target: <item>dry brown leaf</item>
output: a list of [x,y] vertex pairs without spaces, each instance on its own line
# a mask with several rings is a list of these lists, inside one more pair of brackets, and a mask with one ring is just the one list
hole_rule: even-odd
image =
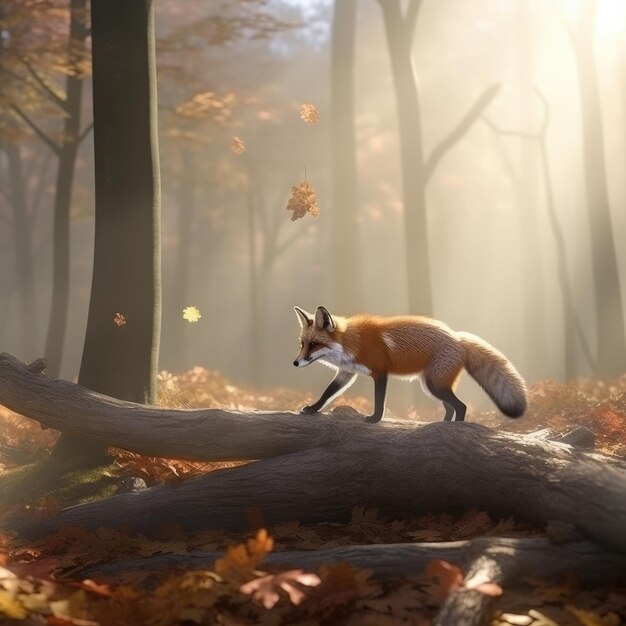
[[430,594],[436,601],[443,602],[451,591],[460,586],[463,582],[463,575],[460,568],[441,559],[437,559],[430,562],[427,566],[425,571],[426,575],[434,581],[429,588]]
[[319,119],[319,112],[315,105],[308,103],[303,103],[300,108],[300,116],[303,121],[308,124],[316,123]]
[[114,324],[116,324],[119,328],[127,324],[125,316],[121,313],[120,312],[116,312],[113,319]]
[[232,139],[231,146],[231,151],[237,155],[240,155],[244,153],[246,149],[245,141],[241,137],[236,136]]
[[244,543],[229,547],[224,557],[217,559],[214,568],[216,573],[223,578],[237,580],[251,577],[258,566],[272,549],[274,545],[273,540],[268,534],[265,529],[260,529],[255,536]]
[[292,194],[288,201],[286,210],[292,211],[291,221],[294,221],[305,216],[308,211],[313,217],[318,217],[320,212],[319,206],[317,204],[318,199],[315,191],[308,181],[304,181],[292,187]]
[[252,595],[253,599],[269,610],[276,605],[282,595],[286,595],[292,604],[299,605],[307,595],[302,587],[317,587],[322,581],[316,574],[306,573],[301,569],[284,571],[279,574],[271,574],[259,577],[241,586],[239,591],[247,595]]

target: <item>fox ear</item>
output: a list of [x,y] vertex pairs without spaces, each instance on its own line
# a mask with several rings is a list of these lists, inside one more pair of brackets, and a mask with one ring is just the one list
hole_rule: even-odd
[[333,319],[331,315],[327,309],[322,306],[318,306],[316,310],[315,317],[315,323],[317,328],[321,330],[325,330],[332,333],[335,329],[335,324]]
[[313,315],[294,305],[294,309],[297,315],[301,328],[304,328],[313,325]]

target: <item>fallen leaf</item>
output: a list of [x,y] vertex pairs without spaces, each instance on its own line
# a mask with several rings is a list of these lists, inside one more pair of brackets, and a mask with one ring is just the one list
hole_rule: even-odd
[[113,320],[114,324],[116,324],[119,328],[127,324],[126,319],[124,315],[122,313],[116,312],[114,317]]
[[247,595],[252,595],[253,599],[269,610],[276,605],[282,595],[287,595],[292,604],[298,605],[307,597],[301,587],[315,587],[321,584],[321,580],[316,574],[308,573],[298,569],[285,571],[279,574],[270,574],[255,579],[241,586],[239,591]]
[[443,602],[451,591],[460,586],[463,582],[463,575],[460,568],[441,559],[437,559],[430,562],[427,566],[425,572],[427,576],[434,580],[430,587],[430,593],[434,599],[439,602]]

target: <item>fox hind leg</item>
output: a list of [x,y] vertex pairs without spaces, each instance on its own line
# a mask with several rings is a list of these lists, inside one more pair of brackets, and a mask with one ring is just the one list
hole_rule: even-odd
[[437,354],[431,361],[424,372],[422,378],[429,393],[443,403],[445,408],[444,421],[463,421],[466,413],[466,406],[454,393],[453,389],[464,364],[464,352],[460,349]]
[[466,405],[461,401],[459,399],[450,388],[449,389],[432,387],[429,384],[429,389],[433,396],[439,399],[443,402],[446,412],[444,417],[444,421],[463,421],[466,413]]

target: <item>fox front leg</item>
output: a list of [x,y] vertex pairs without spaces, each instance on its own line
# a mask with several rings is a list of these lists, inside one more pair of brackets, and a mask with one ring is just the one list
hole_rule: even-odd
[[374,377],[375,387],[375,406],[374,413],[366,418],[366,422],[371,423],[379,422],[383,416],[385,409],[386,392],[388,376],[387,373],[382,373]]
[[335,377],[322,394],[318,401],[312,405],[303,407],[299,412],[303,414],[311,414],[319,412],[324,406],[344,392],[353,382],[357,375],[349,372],[341,371],[340,369]]

